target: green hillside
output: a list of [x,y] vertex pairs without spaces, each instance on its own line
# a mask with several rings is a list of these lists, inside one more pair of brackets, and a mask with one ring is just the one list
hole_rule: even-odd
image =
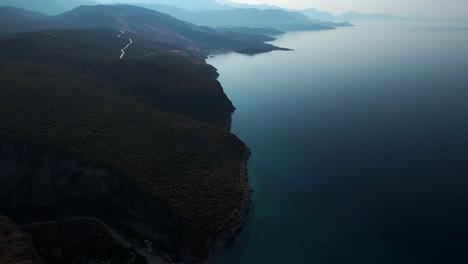
[[[123,94],[138,97],[150,103],[163,110],[176,113],[215,124],[225,124],[230,120],[230,116],[234,108],[224,93],[218,81],[213,78],[216,74],[215,70],[196,55],[183,50],[179,53],[172,52],[178,47],[160,43],[150,42],[131,33],[126,33],[118,38],[119,31],[106,29],[91,29],[89,30],[54,31],[45,31],[21,34],[0,38],[0,59],[14,63],[21,61],[32,63],[52,65],[60,68],[64,67],[114,84],[117,90]],[[119,59],[123,47],[129,42],[130,37],[134,43],[127,49],[123,60]]]
[[[88,194],[80,199],[80,184],[72,184],[75,176],[64,174],[62,180],[71,190],[61,193],[65,187],[46,189],[45,196],[52,192],[58,201],[43,207],[34,202],[26,184],[28,180],[1,179],[0,196],[3,202],[0,212],[11,215],[18,208],[30,208],[29,213],[38,210],[44,215],[60,212],[73,212],[70,204],[78,203],[85,208],[95,208],[95,204],[87,204],[88,199],[114,202],[101,208],[99,214],[117,217],[137,218],[158,230],[167,232],[165,239],[153,238],[166,250],[183,257],[207,258],[221,234],[231,227],[232,213],[239,209],[247,189],[241,182],[242,167],[246,158],[246,147],[242,142],[223,128],[200,122],[194,119],[219,123],[228,117],[234,108],[214,78],[214,71],[206,65],[191,59],[187,56],[173,55],[164,51],[164,46],[149,42],[132,35],[135,45],[128,48],[128,58],[118,59],[118,50],[127,42],[117,37],[115,30],[97,29],[91,30],[35,32],[9,36],[0,39],[0,136],[0,143],[7,142],[13,150],[0,156],[20,155],[15,164],[22,164],[31,157],[32,164],[42,164],[45,153],[54,152],[54,157],[71,156],[97,167],[109,168],[135,185],[142,193],[134,193],[129,197],[126,191],[108,198]],[[163,210],[170,212],[165,218],[153,212],[152,204],[169,207]],[[22,143],[39,150],[31,155],[19,150]],[[118,206],[125,201],[135,200],[137,205]],[[132,206],[145,206],[145,213],[138,213]],[[31,177],[18,171],[9,177]],[[143,55],[151,51],[158,51],[150,56]]]

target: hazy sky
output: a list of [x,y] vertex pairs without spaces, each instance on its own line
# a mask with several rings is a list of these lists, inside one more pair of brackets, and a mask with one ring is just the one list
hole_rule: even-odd
[[276,5],[291,8],[307,8],[312,7],[336,13],[352,10],[366,12],[374,12],[391,13],[397,15],[416,15],[425,16],[448,17],[461,17],[468,18],[468,0],[232,0],[236,2],[254,4],[261,4],[263,3]]

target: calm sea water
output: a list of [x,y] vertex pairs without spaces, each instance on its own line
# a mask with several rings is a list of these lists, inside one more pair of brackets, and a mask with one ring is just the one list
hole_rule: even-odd
[[253,56],[234,54],[218,55],[208,61],[219,70],[221,84],[238,109],[234,116],[233,131],[249,145],[253,152],[249,167],[254,201],[249,221],[240,235],[218,261],[224,264],[294,263],[341,264],[468,263],[468,24],[393,23],[366,24],[331,31],[286,33],[273,43],[279,46],[293,48],[294,52],[275,52]]

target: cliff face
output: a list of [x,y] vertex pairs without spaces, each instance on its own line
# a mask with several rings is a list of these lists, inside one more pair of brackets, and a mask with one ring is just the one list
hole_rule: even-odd
[[61,221],[33,223],[22,227],[24,231],[31,235],[36,250],[41,259],[44,263],[51,264],[85,263],[89,264],[93,263],[134,264],[139,264],[146,263],[145,258],[134,248],[127,247],[128,243],[123,237],[116,238],[116,235],[112,229],[96,219],[82,217],[65,219]]
[[[51,147],[27,143],[0,142],[0,213],[13,215],[18,219],[27,223],[45,221],[67,217],[93,216],[101,219],[132,236],[139,238],[147,237],[152,239],[157,247],[197,263],[208,261],[221,249],[226,241],[234,236],[245,220],[250,201],[250,196],[245,165],[248,158],[248,148],[243,149],[245,154],[239,161],[240,173],[238,187],[241,191],[239,203],[230,215],[226,215],[222,225],[217,225],[209,235],[191,227],[186,215],[181,214],[171,205],[145,189],[136,179],[122,174],[110,168],[89,163],[76,156],[65,153]],[[22,236],[21,241],[31,240],[28,236]],[[212,205],[202,205],[207,208],[215,209]],[[200,222],[201,225],[209,225],[209,222]],[[203,229],[212,227],[204,226]]]
[[0,215],[0,264],[37,264],[41,263],[34,248],[30,235],[24,233],[18,228],[15,225],[9,218]]
[[44,207],[57,205],[63,200],[73,200],[77,198],[87,200],[90,202],[99,203],[113,194],[124,191],[121,180],[109,171],[101,168],[95,168],[87,164],[84,164],[74,158],[63,156],[52,152],[48,152],[41,148],[28,144],[20,144],[9,142],[0,143],[0,166],[2,169],[0,176],[0,196],[3,208],[26,207]]
[[[155,229],[147,231],[167,236],[171,231],[171,226],[177,222],[169,211],[169,206],[156,198],[145,194],[135,180],[130,177],[126,177],[114,170],[82,161],[77,156],[69,155],[51,147],[27,143],[0,142],[0,201],[1,199],[0,210],[23,220],[48,220],[59,217],[72,216],[93,215],[105,219],[110,222],[124,224],[130,220],[134,224],[141,223],[146,224],[151,223],[151,227]],[[158,229],[157,226],[164,226],[164,229]]]

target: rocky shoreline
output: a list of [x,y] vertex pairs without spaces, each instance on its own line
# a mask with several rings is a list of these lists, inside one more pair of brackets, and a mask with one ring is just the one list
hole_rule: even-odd
[[[230,216],[225,222],[228,223],[229,227],[219,232],[215,239],[214,245],[210,252],[209,256],[204,263],[214,263],[216,256],[226,247],[229,242],[235,239],[246,223],[252,200],[250,195],[253,191],[249,183],[248,170],[247,166],[251,155],[251,149],[240,139],[238,140],[243,143],[244,151],[240,164],[239,184],[243,192],[241,199],[240,206],[236,210],[232,212]],[[224,123],[223,127],[230,131],[231,131],[232,120],[231,115]],[[216,79],[219,77],[219,73],[215,67],[207,63],[205,57],[205,63],[214,70],[215,73],[213,74]],[[221,88],[224,94],[224,89],[220,83]],[[233,115],[235,108],[232,113]]]
[[241,202],[239,209],[235,210],[227,221],[231,223],[229,228],[222,231],[218,236],[216,240],[215,245],[211,252],[209,257],[205,263],[213,263],[216,256],[219,252],[223,250],[227,243],[235,238],[242,229],[246,222],[248,214],[250,210],[251,200],[251,196],[252,190],[249,183],[248,172],[247,166],[251,153],[250,149],[245,145],[244,157],[240,165],[240,173],[239,183],[243,191]]

